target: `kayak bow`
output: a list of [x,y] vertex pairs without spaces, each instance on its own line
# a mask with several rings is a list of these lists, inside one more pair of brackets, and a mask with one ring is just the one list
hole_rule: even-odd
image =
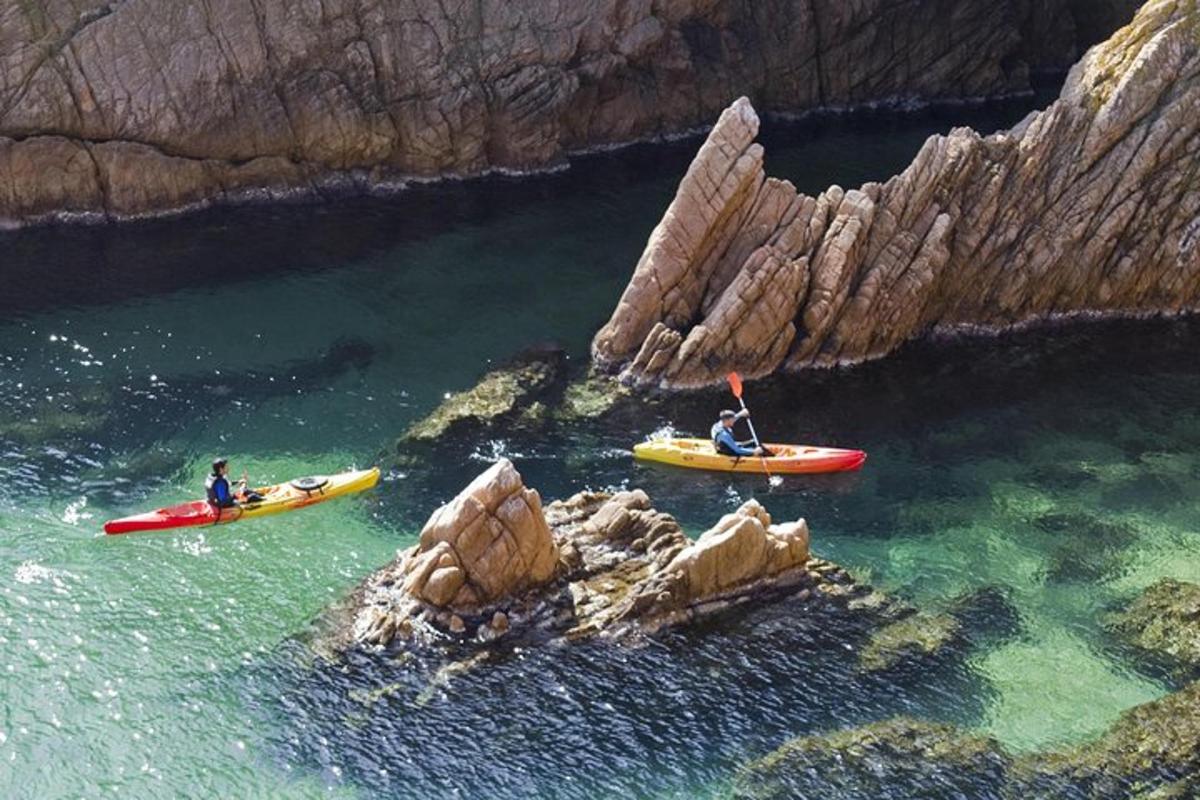
[[203,499],[107,522],[104,526],[105,533],[110,535],[142,531],[154,531],[232,523],[240,520],[283,513],[319,503],[341,496],[364,491],[376,485],[381,475],[378,467],[367,470],[351,471],[333,475],[301,478],[285,483],[254,489],[263,499],[258,502],[240,504],[231,508],[218,509]]
[[702,439],[663,439],[641,443],[634,447],[634,458],[688,468],[727,472],[747,473],[812,474],[859,470],[866,459],[866,453],[860,450],[784,444],[765,444],[766,448],[775,455],[764,459],[749,456],[738,458],[717,453],[711,441]]

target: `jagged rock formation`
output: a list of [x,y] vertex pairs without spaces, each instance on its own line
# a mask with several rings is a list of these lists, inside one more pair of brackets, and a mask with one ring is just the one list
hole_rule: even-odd
[[1131,0],[1101,0],[1099,13],[1070,0],[1030,3],[1025,0],[867,0],[850,4],[835,0],[625,0],[468,2],[329,0],[315,3],[209,0],[0,0],[0,221],[19,222],[54,215],[127,216],[231,200],[382,186],[401,178],[529,168],[559,161],[570,150],[681,131],[704,123],[741,92],[752,92],[765,109],[787,111],[868,103],[1002,94],[1027,89],[1029,68],[1056,67],[1111,18],[1131,12]]
[[733,368],[752,376],[879,357],[933,328],[1002,327],[1064,314],[1173,312],[1200,307],[1200,39],[1200,11],[1191,0],[1151,0],[1128,26],[1092,50],[1073,68],[1058,101],[1006,132],[984,137],[966,128],[930,138],[907,171],[885,183],[847,191],[835,186],[815,198],[798,194],[790,183],[765,176],[762,147],[754,142],[760,123],[748,99],[741,98],[721,115],[653,235],[610,321],[593,340],[593,356],[600,366],[622,369],[626,382],[672,389],[716,384]]
[[672,517],[653,508],[647,495],[638,489],[614,494],[584,492],[542,508],[537,493],[525,487],[512,464],[503,459],[478,477],[459,496],[433,514],[415,546],[365,580],[353,594],[334,649],[357,645],[377,646],[416,636],[430,626],[440,631],[463,632],[485,641],[511,630],[569,639],[648,632],[718,612],[737,604],[789,595],[811,602],[838,602],[871,618],[888,619],[910,610],[892,599],[858,585],[840,567],[810,556],[808,528],[803,520],[776,525],[762,506],[751,500],[692,542]]

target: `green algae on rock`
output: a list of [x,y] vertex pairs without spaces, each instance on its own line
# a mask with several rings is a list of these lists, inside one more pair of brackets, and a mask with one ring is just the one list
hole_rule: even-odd
[[745,766],[736,778],[733,795],[738,800],[786,800],[823,797],[902,798],[952,798],[997,796],[1011,761],[997,742],[987,737],[970,735],[952,726],[906,718],[895,718],[858,728],[802,737]]
[[1153,584],[1138,596],[1129,607],[1111,616],[1107,622],[1108,629],[1124,642],[1157,660],[1185,672],[1193,673],[1200,670],[1200,585],[1164,578]]
[[1114,725],[1100,739],[1061,751],[1027,756],[1013,764],[1008,797],[1058,797],[1123,798],[1156,791],[1169,792],[1179,788],[1184,779],[1196,780],[1200,775],[1200,716],[1195,713],[1200,697],[1200,681],[1155,701],[1132,708],[1122,714]]
[[864,672],[888,672],[903,668],[923,667],[945,653],[946,649],[962,638],[963,631],[962,624],[950,614],[926,611],[918,611],[872,632],[865,646],[859,651],[858,660],[859,669]]
[[414,442],[431,442],[447,436],[478,432],[504,422],[523,421],[537,423],[544,419],[544,400],[555,390],[560,388],[566,373],[566,353],[559,347],[547,346],[526,350],[503,365],[489,372],[472,388],[451,395],[430,414],[412,425],[401,438],[399,444]]

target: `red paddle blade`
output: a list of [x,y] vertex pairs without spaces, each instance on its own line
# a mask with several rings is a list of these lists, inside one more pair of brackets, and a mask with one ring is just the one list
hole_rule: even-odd
[[734,396],[741,399],[743,390],[742,381],[738,373],[736,372],[732,372],[728,374],[727,378]]

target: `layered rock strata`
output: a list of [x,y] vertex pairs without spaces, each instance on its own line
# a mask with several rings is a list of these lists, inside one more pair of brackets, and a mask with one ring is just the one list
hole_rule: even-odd
[[393,640],[458,632],[486,641],[512,630],[570,640],[599,636],[620,637],[683,623],[747,602],[788,595],[812,602],[838,602],[882,618],[897,613],[900,604],[857,584],[840,567],[810,556],[808,528],[803,520],[778,525],[757,501],[749,501],[693,541],[672,517],[653,508],[647,495],[638,489],[614,494],[585,492],[542,508],[537,493],[525,487],[511,462],[502,460],[483,473],[450,503],[435,512],[421,534],[419,543],[366,579],[353,594],[342,646],[388,646]]
[[872,359],[934,329],[1001,328],[1058,316],[1095,312],[1133,314],[1194,310],[1200,304],[1200,11],[1191,0],[1150,0],[1127,26],[1093,49],[1071,70],[1058,101],[1007,131],[986,137],[966,128],[928,139],[908,170],[886,182],[848,190],[835,186],[815,197],[799,194],[789,182],[765,176],[763,147],[754,142],[760,122],[749,100],[741,98],[722,114],[685,176],[665,216],[655,229],[614,314],[593,340],[593,357],[600,366],[620,370],[627,383],[673,389],[717,384],[734,368],[750,376]]
[[384,186],[399,179],[546,166],[573,150],[678,132],[706,123],[740,92],[752,92],[766,109],[779,111],[1004,94],[1029,89],[1029,70],[1056,66],[1108,22],[1131,13],[1131,0],[1102,0],[1100,12],[1067,0],[1033,3],[1022,0],[927,0],[844,2],[837,0],[617,0],[485,2],[342,0],[311,2],[200,0],[0,0],[0,219],[11,224],[51,216],[125,217],[222,201]]

